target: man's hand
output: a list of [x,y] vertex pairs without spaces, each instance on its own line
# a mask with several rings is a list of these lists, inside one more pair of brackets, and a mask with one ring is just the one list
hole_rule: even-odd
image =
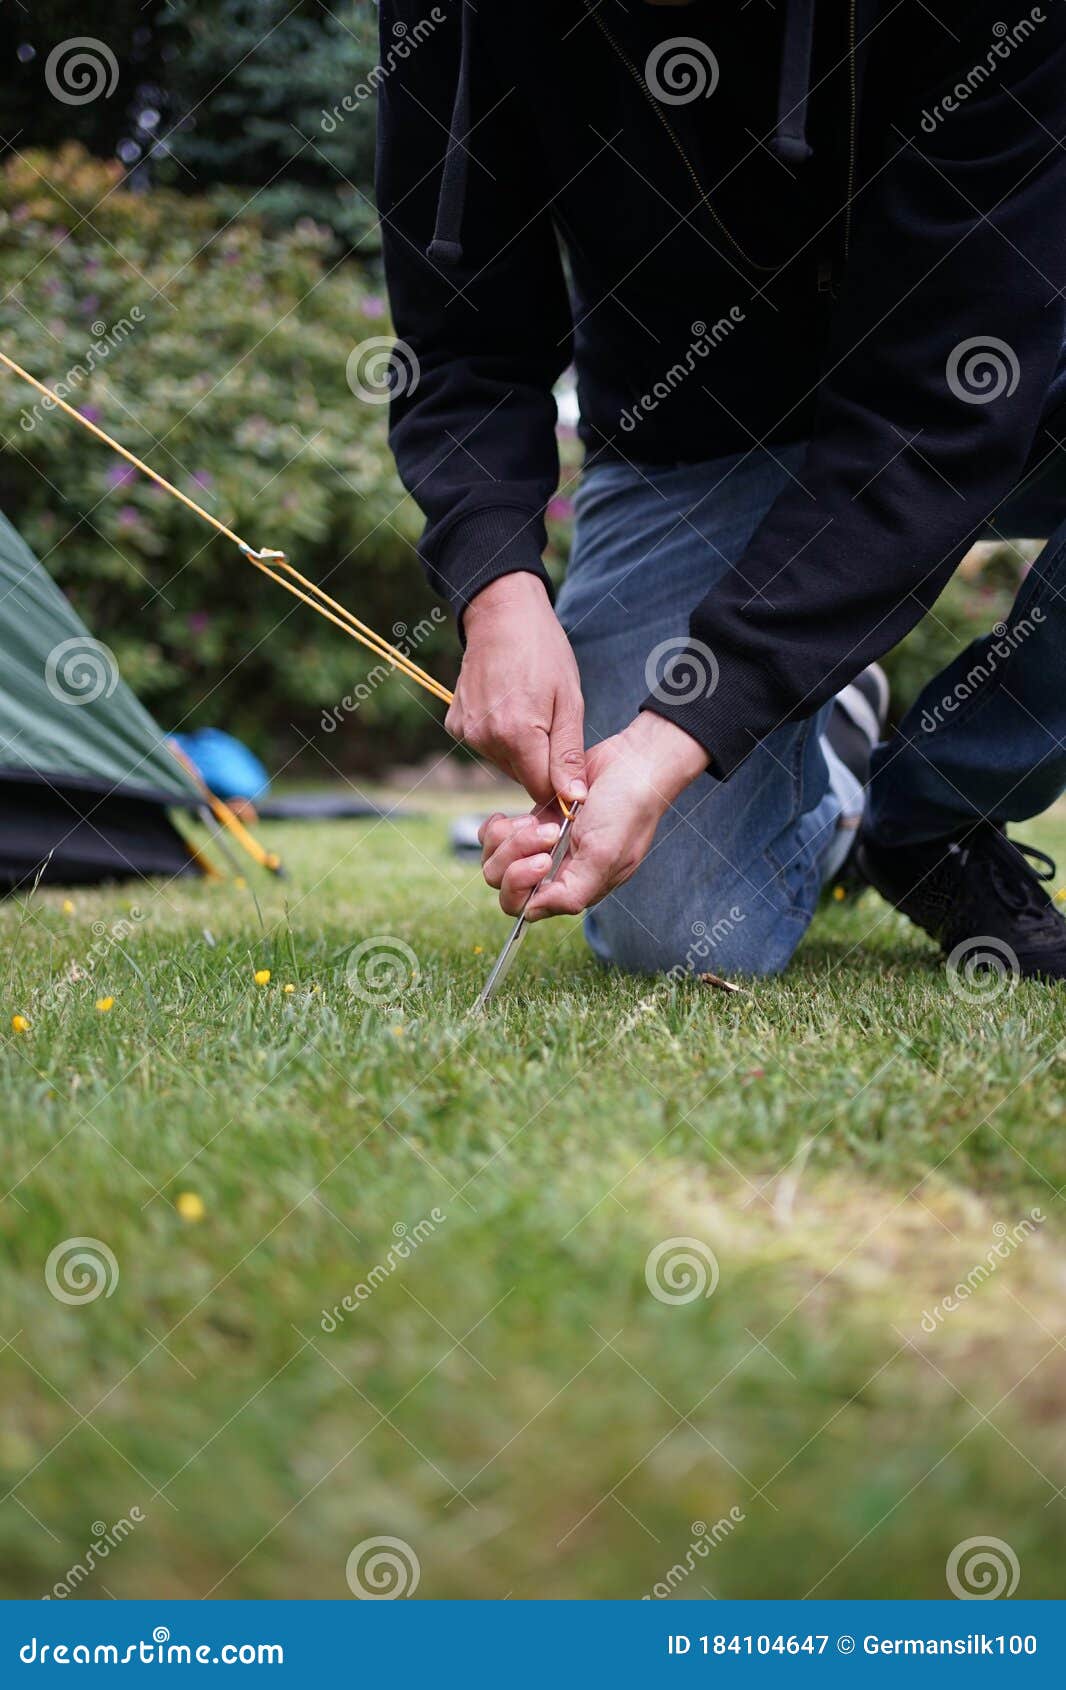
[[583,705],[577,666],[569,641],[555,615],[542,582],[530,573],[515,573],[491,582],[469,605],[462,620],[467,644],[455,697],[446,718],[446,728],[456,738],[482,754],[523,785],[537,803],[548,803],[556,794],[569,803],[586,796]]
[[[597,745],[588,755],[589,796],[572,830],[569,852],[556,878],[533,897],[525,913],[530,921],[561,913],[580,913],[632,876],[650,847],[657,825],[672,802],[708,766],[707,752],[683,730],[650,712],[644,712],[623,732]],[[517,914],[528,891],[548,872],[551,850],[559,834],[558,812],[551,806],[542,806],[529,817],[513,818],[495,814],[482,826],[483,870],[487,883],[500,890],[500,905],[506,913]]]

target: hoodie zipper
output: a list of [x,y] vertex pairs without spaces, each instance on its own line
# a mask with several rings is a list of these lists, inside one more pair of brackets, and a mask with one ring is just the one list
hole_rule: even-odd
[[844,257],[846,262],[850,253],[852,222],[852,209],[856,183],[857,137],[857,0],[850,0],[848,49],[850,94],[849,129],[849,157],[846,195],[844,237]]
[[[845,265],[850,255],[853,205],[857,176],[857,137],[858,115],[857,72],[857,0],[849,0],[848,28],[849,102],[849,148],[844,210],[843,257]],[[838,294],[834,258],[829,253],[820,261],[818,281],[819,292],[828,293],[834,300]]]
[[[729,229],[714,207],[685,148],[657,102],[652,95],[641,72],[618,42],[593,0],[583,0],[584,8],[640,89],[647,103],[668,136],[714,225],[749,268],[767,274],[775,273],[781,265],[762,263],[751,256]],[[856,174],[857,101],[856,45],[857,41],[857,0],[850,0],[849,27],[849,76],[850,80],[849,153],[844,238],[844,256],[846,261],[850,251],[851,211]],[[819,289],[822,290],[827,265],[830,278],[833,266],[831,257],[819,265]]]

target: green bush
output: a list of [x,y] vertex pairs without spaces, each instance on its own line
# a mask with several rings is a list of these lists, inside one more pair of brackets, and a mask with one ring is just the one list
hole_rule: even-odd
[[[0,177],[0,343],[17,359],[255,545],[275,547],[387,637],[398,621],[414,628],[434,604],[412,549],[421,521],[398,484],[386,441],[386,406],[356,398],[345,379],[348,355],[356,345],[389,332],[384,303],[354,262],[330,269],[328,232],[308,222],[276,235],[248,217],[228,224],[215,202],[164,191],[131,193],[117,165],[101,164],[73,145],[58,153],[15,156]],[[335,764],[372,768],[445,744],[439,705],[402,679],[375,686],[328,740],[317,730],[321,715],[368,677],[377,660],[245,563],[234,547],[58,412],[43,413],[31,390],[1,371],[6,423],[0,461],[0,502],[98,636],[113,646],[124,674],[164,726],[215,724],[237,731],[276,764],[296,752],[308,734]],[[455,638],[443,621],[417,649],[418,661],[450,683],[456,670]]]

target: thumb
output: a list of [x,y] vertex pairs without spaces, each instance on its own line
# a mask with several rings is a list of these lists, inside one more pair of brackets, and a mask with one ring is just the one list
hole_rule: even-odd
[[555,794],[567,802],[583,802],[588,794],[583,733],[583,712],[580,697],[574,705],[557,705],[550,734],[549,751],[549,775]]

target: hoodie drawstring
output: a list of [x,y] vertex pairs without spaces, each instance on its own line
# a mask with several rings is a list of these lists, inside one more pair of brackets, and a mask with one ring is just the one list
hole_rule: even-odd
[[815,0],[788,0],[784,29],[777,123],[771,147],[776,156],[787,164],[799,164],[807,161],[813,154],[807,138],[807,120],[810,92]]
[[433,236],[425,254],[431,262],[454,268],[462,261],[461,229],[467,189],[468,161],[466,143],[470,130],[470,72],[473,6],[470,0],[459,0],[460,12],[461,44],[459,70],[450,120]]

